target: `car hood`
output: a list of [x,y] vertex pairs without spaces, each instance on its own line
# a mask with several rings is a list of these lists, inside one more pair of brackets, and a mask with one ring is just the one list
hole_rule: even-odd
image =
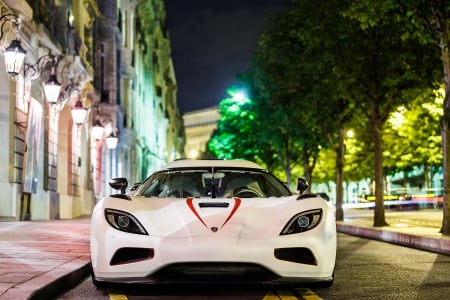
[[181,238],[188,237],[196,237],[216,235],[237,237],[256,238],[278,236],[283,228],[294,215],[300,212],[320,207],[326,209],[327,205],[322,199],[318,198],[305,199],[300,201],[296,200],[297,195],[287,197],[275,198],[187,198],[183,199],[169,198],[156,198],[130,197],[132,201],[110,197],[104,200],[103,207],[118,209],[133,214],[152,236]]

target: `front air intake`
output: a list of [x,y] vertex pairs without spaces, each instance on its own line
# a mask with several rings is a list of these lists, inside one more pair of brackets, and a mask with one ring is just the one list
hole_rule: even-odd
[[310,249],[302,247],[295,247],[291,248],[279,248],[274,250],[274,254],[277,259],[296,263],[312,265],[317,265],[317,261],[314,255]]
[[136,262],[149,259],[152,259],[154,255],[154,249],[150,248],[120,248],[120,249],[116,251],[116,252],[112,258],[110,264],[111,266],[130,263]]

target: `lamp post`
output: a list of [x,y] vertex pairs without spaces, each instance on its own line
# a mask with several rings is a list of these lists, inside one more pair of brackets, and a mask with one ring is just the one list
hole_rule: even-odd
[[23,65],[26,52],[21,45],[19,38],[20,28],[21,22],[21,18],[13,14],[7,14],[0,17],[0,41],[3,37],[4,33],[4,27],[7,22],[11,22],[15,24],[16,28],[16,36],[9,46],[5,48],[5,54],[4,52],[6,71],[13,77],[18,75]]

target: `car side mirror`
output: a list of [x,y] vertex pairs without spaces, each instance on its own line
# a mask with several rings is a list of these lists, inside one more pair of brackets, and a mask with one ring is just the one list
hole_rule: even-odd
[[306,179],[302,178],[298,178],[297,185],[297,192],[298,190],[299,194],[303,194],[309,187],[309,185]]
[[114,179],[110,179],[109,184],[113,189],[120,190],[121,194],[125,194],[126,189],[128,185],[128,182],[126,178],[112,178]]

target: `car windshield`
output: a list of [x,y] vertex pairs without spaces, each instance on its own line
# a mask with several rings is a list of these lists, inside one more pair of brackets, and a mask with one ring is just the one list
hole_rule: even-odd
[[136,191],[134,195],[145,197],[170,197],[174,198],[203,197],[216,198],[221,197],[260,198],[279,197],[292,195],[291,191],[280,181],[276,177],[269,173],[261,170],[241,169],[232,169],[230,168],[217,170],[211,169],[182,169],[161,171],[154,174],[142,183]]

